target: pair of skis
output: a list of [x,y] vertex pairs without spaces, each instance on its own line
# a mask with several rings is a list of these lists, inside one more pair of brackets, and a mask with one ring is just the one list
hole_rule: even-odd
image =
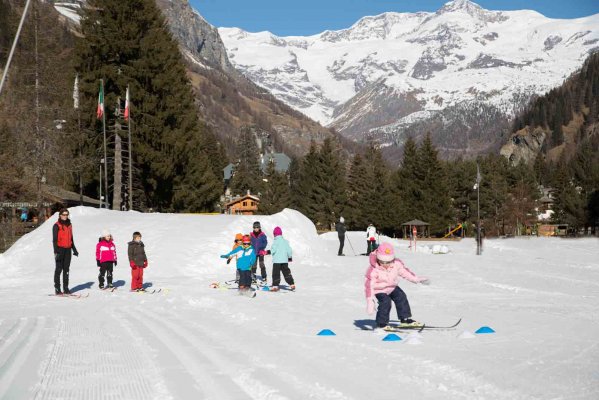
[[49,294],[49,296],[57,297],[61,297],[75,299],[87,298],[90,294],[89,293],[81,294],[72,294],[74,293],[68,294],[63,294]]
[[397,332],[414,331],[421,332],[427,330],[450,330],[454,329],[461,323],[462,319],[461,318],[452,325],[444,326],[437,326],[424,324],[420,325],[405,325],[398,322],[400,321],[391,321],[390,325],[384,330],[390,332]]

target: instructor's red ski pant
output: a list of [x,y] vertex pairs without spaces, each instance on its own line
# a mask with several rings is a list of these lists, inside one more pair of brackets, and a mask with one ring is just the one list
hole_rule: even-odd
[[136,266],[131,268],[132,279],[131,280],[131,290],[142,289],[143,287],[143,273],[144,269],[145,268]]

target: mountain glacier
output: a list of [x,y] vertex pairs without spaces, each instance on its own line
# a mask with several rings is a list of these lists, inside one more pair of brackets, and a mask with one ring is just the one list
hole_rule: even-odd
[[498,141],[499,129],[507,129],[509,120],[532,96],[541,94],[558,85],[581,65],[589,54],[599,49],[599,14],[579,19],[550,19],[534,11],[489,11],[468,0],[454,0],[435,12],[401,13],[390,12],[361,19],[348,29],[324,32],[313,36],[279,37],[269,32],[250,33],[237,28],[218,28],[231,63],[246,76],[295,109],[322,123],[333,127],[346,136],[359,141],[371,136],[390,144],[401,144],[406,135],[417,136],[429,130],[440,147],[456,154],[481,152]]

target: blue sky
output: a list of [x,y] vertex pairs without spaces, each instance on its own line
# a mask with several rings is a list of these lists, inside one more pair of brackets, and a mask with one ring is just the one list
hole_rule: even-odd
[[[191,5],[212,24],[218,27],[237,27],[253,32],[268,30],[280,36],[295,35],[311,35],[328,29],[333,30],[347,28],[363,16],[375,15],[388,11],[404,12],[435,11],[449,0],[190,0]],[[599,13],[599,0],[480,0],[475,2],[487,9],[500,10],[532,9],[552,18],[575,18]]]

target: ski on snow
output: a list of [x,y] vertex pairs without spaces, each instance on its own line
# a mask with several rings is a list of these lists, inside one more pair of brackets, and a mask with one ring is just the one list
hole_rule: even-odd
[[153,294],[160,293],[162,289],[160,287],[159,289],[143,290],[139,290],[135,291],[136,293],[145,294]]
[[89,297],[90,294],[88,293],[84,293],[86,294],[50,294],[47,296],[58,297],[62,297],[76,299],[86,298]]
[[461,323],[462,319],[460,319],[452,325],[444,326],[439,326],[429,325],[425,323],[421,325],[403,325],[400,323],[393,323],[394,322],[400,322],[398,321],[393,321],[390,325],[390,331],[396,331],[415,330],[419,332],[426,330],[450,330],[455,328]]

